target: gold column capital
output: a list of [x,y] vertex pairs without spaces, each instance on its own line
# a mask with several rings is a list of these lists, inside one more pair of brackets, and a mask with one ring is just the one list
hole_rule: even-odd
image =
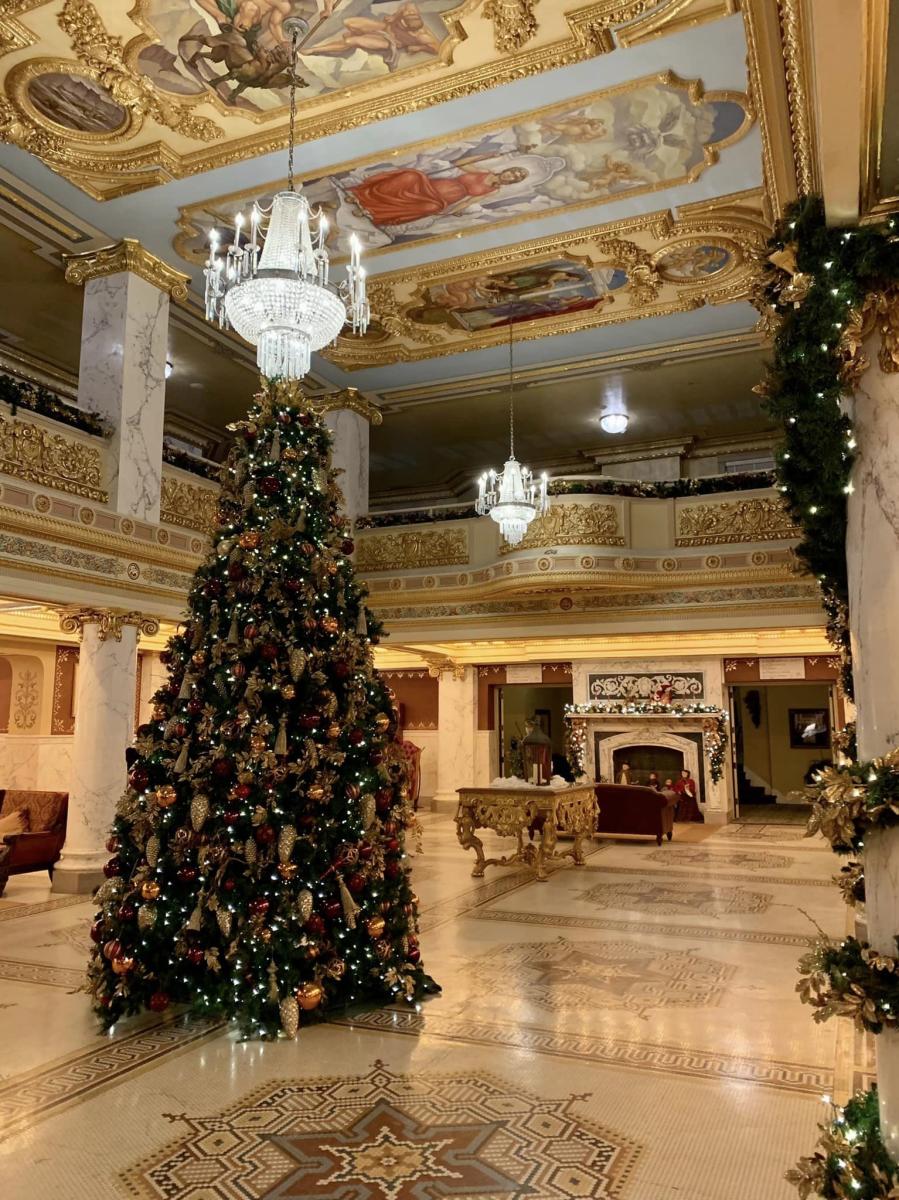
[[158,618],[147,616],[137,611],[127,611],[109,608],[73,607],[60,612],[60,629],[67,633],[76,633],[82,641],[85,626],[91,624],[98,625],[98,637],[100,641],[112,640],[121,641],[123,628],[127,626],[136,626],[138,641],[141,634],[152,636],[158,633],[160,625]]
[[131,238],[124,238],[115,244],[97,249],[76,254],[64,254],[66,281],[78,285],[83,285],[92,279],[125,272],[133,273],[169,295],[173,300],[186,300],[188,292],[189,276],[177,270],[144,248],[138,240]]
[[356,387],[349,387],[317,398],[310,398],[310,405],[318,415],[323,415],[328,412],[346,409],[354,412],[366,419],[371,425],[378,426],[382,424],[383,415],[379,409],[365,398]]

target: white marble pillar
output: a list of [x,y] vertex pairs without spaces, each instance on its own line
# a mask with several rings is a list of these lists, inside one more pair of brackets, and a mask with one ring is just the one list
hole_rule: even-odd
[[321,406],[325,421],[333,436],[332,466],[342,472],[338,479],[344,498],[344,513],[353,520],[369,511],[369,478],[370,426],[382,424],[381,412],[364,399],[355,388],[349,388],[325,398]]
[[119,512],[149,522],[159,521],[169,304],[170,295],[185,298],[187,277],[167,266],[129,238],[115,246],[67,258],[66,280],[85,285],[78,393],[78,406],[103,418],[112,429],[107,456],[107,483],[111,505]]
[[106,609],[79,609],[63,613],[60,626],[67,632],[80,632],[81,642],[77,679],[66,841],[53,876],[53,892],[80,893],[90,892],[103,880],[103,866],[109,856],[105,848],[116,806],[126,783],[125,751],[133,736],[137,643],[140,631],[150,634],[158,631],[158,622],[135,612],[124,613]]
[[[899,596],[899,374],[884,374],[878,364],[879,334],[875,332],[863,347],[870,364],[855,394],[851,407],[857,446],[848,506],[847,550],[850,596],[850,618],[859,759],[865,762],[899,747],[899,629],[895,619]],[[899,827],[868,834],[864,852],[868,938],[874,949],[895,957],[899,924]],[[882,1136],[893,1157],[899,1160],[899,1031],[883,1031],[875,1040]]]
[[437,785],[432,802],[433,811],[454,812],[457,801],[456,788],[475,785],[476,775],[477,675],[477,668],[449,665],[442,668],[435,668],[439,673],[437,760]]

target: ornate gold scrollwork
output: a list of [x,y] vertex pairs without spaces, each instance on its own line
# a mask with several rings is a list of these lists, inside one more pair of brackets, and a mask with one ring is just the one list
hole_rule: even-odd
[[469,560],[467,529],[458,529],[446,530],[405,530],[396,533],[378,534],[361,538],[356,542],[356,568],[361,572],[405,569],[464,564]]
[[160,515],[162,521],[182,527],[194,529],[204,533],[211,533],[217,524],[218,489],[196,485],[168,474],[164,472],[162,477]]
[[98,626],[98,640],[102,642],[109,640],[121,641],[123,629],[127,626],[136,626],[138,641],[142,634],[146,636],[153,636],[159,631],[160,623],[158,619],[147,616],[137,611],[125,611],[109,608],[85,608],[65,609],[60,615],[60,629],[67,633],[77,633],[81,640],[86,625],[94,624]]
[[483,10],[484,16],[494,22],[494,43],[497,49],[503,52],[519,50],[536,34],[538,26],[534,12],[534,8],[538,0],[487,0]]
[[92,279],[124,272],[131,272],[168,294],[175,300],[186,300],[188,292],[189,276],[173,268],[144,248],[137,239],[125,238],[114,245],[76,254],[64,254],[66,281],[80,286]]
[[99,449],[79,440],[52,433],[36,424],[13,419],[0,418],[0,471],[27,481],[105,503],[109,495],[101,486],[101,454]]
[[377,426],[381,425],[383,421],[383,416],[380,410],[370,402],[354,387],[350,387],[310,399],[309,405],[317,414],[322,415],[330,411],[349,410],[363,417],[372,425]]
[[734,543],[794,539],[802,535],[800,529],[794,525],[780,498],[757,497],[743,500],[720,503],[708,503],[685,506],[678,511],[675,544],[679,546],[698,546],[725,543]]
[[600,545],[625,546],[625,539],[620,533],[618,507],[612,504],[557,503],[551,505],[546,514],[534,520],[521,543],[513,548],[504,543],[500,547],[500,554],[506,554],[514,550],[536,549],[550,546],[573,545]]

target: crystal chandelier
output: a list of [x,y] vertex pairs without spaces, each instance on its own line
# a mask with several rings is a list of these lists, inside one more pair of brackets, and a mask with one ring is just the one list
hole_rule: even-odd
[[516,546],[521,542],[533,518],[544,513],[548,508],[547,489],[547,476],[545,471],[537,481],[529,468],[519,463],[514,457],[514,383],[513,360],[513,329],[509,323],[509,393],[510,455],[501,473],[491,470],[480,477],[476,511],[481,515],[489,515],[499,525],[501,534],[509,545]]
[[291,37],[290,112],[287,190],[275,194],[270,210],[253,205],[248,228],[243,214],[237,213],[233,240],[222,256],[217,229],[211,230],[209,256],[204,269],[207,319],[234,330],[257,348],[257,363],[263,376],[298,380],[310,370],[311,354],[334,341],[349,318],[354,333],[365,333],[370,315],[358,238],[353,234],[346,281],[338,287],[329,282],[329,261],[326,243],[329,222],[320,209],[313,210],[304,196],[294,188],[294,153],[296,106],[296,63],[300,36],[308,32],[308,23],[300,18],[288,18],[283,25]]

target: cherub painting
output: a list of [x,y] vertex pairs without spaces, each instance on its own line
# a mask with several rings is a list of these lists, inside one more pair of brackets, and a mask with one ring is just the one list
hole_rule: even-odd
[[302,17],[309,27],[298,43],[297,79],[307,96],[347,87],[437,59],[452,32],[446,20],[463,0],[146,0],[141,13],[143,26],[155,40],[138,55],[140,68],[161,90],[184,95],[212,92],[224,105],[255,114],[284,107],[290,78],[291,41],[283,25],[288,17]]

